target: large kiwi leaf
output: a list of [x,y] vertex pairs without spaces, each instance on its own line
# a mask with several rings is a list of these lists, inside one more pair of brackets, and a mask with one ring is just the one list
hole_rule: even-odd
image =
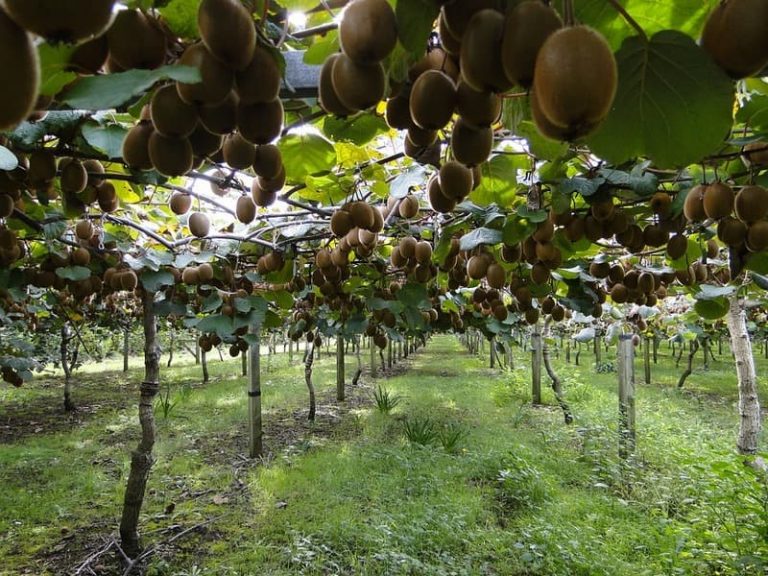
[[288,181],[297,184],[304,183],[306,176],[328,172],[333,168],[336,162],[336,152],[333,144],[322,136],[311,134],[290,134],[279,141],[278,146],[280,150]]
[[618,89],[611,111],[596,133],[586,141],[598,156],[615,163],[621,163],[636,157],[648,157],[659,167],[685,166],[698,161],[719,149],[731,128],[734,97],[734,85],[730,80],[689,36],[676,31],[668,30],[655,34],[647,43],[637,36],[626,39],[616,56],[619,74]]

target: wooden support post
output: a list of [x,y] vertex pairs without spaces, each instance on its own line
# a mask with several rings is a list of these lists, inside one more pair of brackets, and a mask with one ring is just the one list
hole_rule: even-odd
[[129,368],[130,344],[130,327],[125,327],[123,331],[123,339],[124,337],[123,346],[123,372],[128,372]]
[[261,392],[260,369],[260,337],[261,327],[258,322],[250,327],[249,331],[255,337],[255,341],[249,348],[249,388],[248,392],[249,400],[249,454],[252,459],[261,456],[263,451],[262,432],[262,411]]
[[393,344],[391,339],[388,340],[387,349],[387,368],[390,369],[392,368],[393,358],[393,352],[392,348]]
[[345,343],[344,338],[341,334],[337,334],[337,347],[336,370],[336,393],[337,401],[342,402],[345,400]]
[[595,333],[593,345],[594,350],[595,362],[595,369],[597,369],[601,363],[602,354],[601,337],[601,332],[599,328],[595,328]]
[[635,416],[635,389],[634,366],[634,347],[631,334],[622,334],[619,338],[618,370],[619,388],[619,456],[624,459],[634,452],[636,439]]
[[543,352],[540,327],[538,323],[534,326],[531,340],[532,350],[531,349],[532,359],[532,403],[539,406],[542,402],[541,391],[542,362],[543,358]]
[[566,363],[570,363],[571,361],[571,341],[569,338],[566,342],[565,347],[566,345],[565,352],[565,359]]
[[369,338],[370,358],[370,370],[372,378],[376,377],[377,370],[376,361],[377,363],[376,355],[376,351],[378,347],[375,344],[372,337]]
[[647,337],[643,337],[644,368],[645,384],[651,384],[651,374],[650,351],[650,339]]

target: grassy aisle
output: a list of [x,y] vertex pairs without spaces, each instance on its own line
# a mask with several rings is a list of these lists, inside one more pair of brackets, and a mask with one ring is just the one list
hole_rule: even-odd
[[[768,557],[768,490],[731,455],[736,416],[732,383],[711,382],[724,366],[691,379],[691,387],[706,387],[709,393],[679,392],[668,385],[675,373],[672,367],[655,371],[658,384],[638,388],[638,456],[629,464],[617,459],[615,374],[596,374],[585,354],[579,367],[556,361],[577,421],[566,428],[549,392],[544,407],[530,408],[527,363],[516,348],[518,370],[488,370],[483,359],[468,355],[453,336],[440,336],[411,358],[406,372],[352,389],[342,410],[333,402],[333,357],[322,357],[314,374],[320,397],[317,424],[307,425],[302,366],[278,354],[263,378],[269,459],[258,465],[246,460],[244,383],[237,362],[211,362],[212,383],[201,387],[198,367],[186,365],[166,372],[180,401],[165,420],[159,413],[160,437],[142,524],[149,544],[163,541],[187,527],[210,520],[206,526],[158,552],[147,574],[172,576],[334,574],[397,575],[552,575],[765,574],[759,556]],[[133,372],[124,386],[125,405],[107,407],[77,426],[54,435],[43,432],[0,446],[0,559],[0,574],[59,574],[97,548],[116,526],[130,451],[135,442],[134,387],[140,376]],[[381,413],[371,399],[376,384],[401,400],[391,413]],[[114,374],[83,383],[80,395],[95,395],[100,386],[119,382]],[[105,557],[99,575],[117,574],[115,562]],[[59,390],[29,389],[29,397],[55,397]]]

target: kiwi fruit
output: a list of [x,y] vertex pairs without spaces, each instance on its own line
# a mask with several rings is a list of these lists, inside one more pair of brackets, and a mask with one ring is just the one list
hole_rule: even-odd
[[188,138],[196,158],[206,158],[216,154],[221,150],[223,143],[223,136],[211,133],[200,124],[199,124]]
[[208,106],[202,106],[198,107],[198,111],[199,121],[205,129],[214,134],[221,135],[227,134],[235,130],[237,123],[237,109],[238,99],[234,93],[230,92],[224,100],[219,104]]
[[534,325],[539,321],[540,315],[540,310],[537,308],[531,308],[526,310],[524,314],[525,321],[530,325]]
[[491,9],[485,9],[475,13],[469,22],[462,40],[460,61],[462,79],[471,87],[477,91],[484,91],[505,92],[513,85],[507,78],[504,72],[501,56],[501,48],[505,17],[500,13]]
[[368,64],[359,64],[344,54],[340,54],[336,59],[332,67],[331,78],[333,89],[340,102],[347,110],[364,110],[372,107],[384,98],[386,81],[384,69],[380,63]]
[[726,0],[718,3],[707,19],[701,36],[701,46],[725,72],[733,78],[738,79],[754,75],[768,64],[768,4],[763,0]]
[[73,250],[71,256],[71,260],[73,265],[80,266],[86,266],[90,263],[91,257],[90,252],[86,249],[82,247],[78,247]]
[[143,170],[149,170],[153,168],[152,162],[148,152],[150,136],[155,132],[151,122],[147,121],[141,121],[131,128],[126,135],[122,147],[122,154],[124,162],[132,169]]
[[746,167],[749,168],[755,167],[756,168],[763,167],[768,165],[768,142],[764,141],[759,141],[746,144],[742,150],[742,159]]
[[78,45],[71,55],[68,62],[67,70],[82,74],[94,75],[101,71],[105,64],[108,56],[109,50],[106,34],[101,35]]
[[413,218],[417,216],[419,211],[419,203],[415,196],[408,195],[400,202],[398,210],[400,217],[405,219],[409,219]]
[[689,222],[699,222],[705,220],[707,216],[704,207],[704,197],[706,189],[706,185],[700,184],[693,187],[689,190],[684,203],[683,213]]
[[254,159],[252,163],[252,167],[255,173],[259,176],[266,179],[273,179],[279,176],[283,169],[282,156],[278,147],[272,144],[267,144],[256,147]]
[[445,23],[444,16],[442,9],[438,18],[437,29],[441,47],[449,54],[456,57],[460,56],[461,43],[460,39],[454,36],[448,29]]
[[276,58],[265,48],[257,45],[254,51],[252,59],[246,67],[235,74],[235,90],[241,102],[246,104],[271,102],[279,97],[282,77]]
[[532,85],[534,76],[534,67],[539,50],[549,36],[563,26],[562,20],[553,8],[537,0],[525,0],[507,12],[504,24],[501,48],[501,58],[504,71],[510,82],[528,88]]
[[179,59],[178,64],[197,68],[200,72],[201,81],[196,83],[187,83],[177,82],[176,87],[179,97],[189,105],[204,105],[215,106],[222,103],[229,96],[234,84],[234,75],[231,69],[223,63],[215,58],[201,42],[188,47]]
[[169,205],[172,212],[177,215],[184,215],[191,209],[192,203],[192,197],[188,194],[180,192],[173,192],[169,201]]
[[85,168],[80,160],[68,158],[64,158],[59,162],[60,178],[60,184],[63,192],[70,193],[78,193],[83,191],[88,183],[88,175]]
[[138,278],[136,274],[133,270],[128,270],[119,276],[120,280],[121,290],[132,291],[136,289],[138,285]]
[[[6,88],[0,91],[0,131],[10,130],[30,115],[36,103],[40,82],[40,68],[37,51],[31,36],[11,19],[0,5],[0,67],[3,71]],[[25,6],[27,1],[11,3]]]
[[350,215],[353,226],[366,229],[370,229],[373,225],[375,220],[374,210],[373,207],[366,202],[362,201],[358,201],[348,204],[347,209]]
[[485,277],[489,264],[487,257],[481,254],[473,256],[467,261],[467,267],[466,267],[469,278],[477,280]]
[[286,180],[286,173],[284,167],[282,167],[281,172],[275,178],[267,179],[259,176],[257,179],[260,188],[268,192],[278,192],[284,187]]
[[688,242],[686,236],[682,234],[676,234],[667,240],[666,250],[668,257],[673,260],[676,260],[683,257],[686,253],[688,248]]
[[237,199],[236,208],[236,216],[239,221],[244,224],[250,224],[255,219],[256,211],[256,206],[250,196],[242,195]]
[[354,0],[344,9],[339,26],[339,39],[343,52],[356,62],[363,64],[378,63],[389,55],[395,47],[398,36],[397,23],[394,11],[386,0]]
[[270,143],[280,136],[283,124],[283,104],[279,98],[270,102],[264,103],[245,104],[239,103],[237,110],[237,125],[242,137],[254,144],[261,145]]
[[462,79],[458,83],[456,90],[456,109],[459,115],[467,122],[480,127],[489,126],[498,120],[501,114],[501,100],[497,95],[490,91],[477,91]]
[[434,211],[443,214],[451,212],[456,207],[456,200],[452,198],[448,198],[442,191],[438,178],[433,177],[430,180],[427,187],[428,191],[428,197],[430,205]]
[[499,290],[504,287],[506,280],[506,274],[503,268],[498,264],[494,262],[488,265],[486,272],[486,278],[488,285]]
[[714,219],[720,219],[730,215],[733,210],[734,204],[734,192],[731,187],[721,182],[715,182],[706,187],[703,198],[703,206],[706,217]]
[[179,93],[174,85],[168,84],[156,90],[150,102],[150,114],[155,131],[164,136],[175,138],[185,138],[193,132],[198,122],[198,116],[195,107],[186,103],[180,98]]
[[202,0],[198,9],[197,21],[201,39],[212,55],[226,65],[236,70],[243,70],[251,62],[256,46],[256,34],[254,22],[252,16],[239,0]]
[[417,242],[413,236],[404,236],[400,241],[398,245],[399,251],[400,253],[406,260],[415,257],[415,251]]
[[442,49],[438,47],[433,47],[425,55],[408,69],[408,80],[413,83],[425,72],[431,70],[436,70],[444,72],[447,75],[456,83],[460,76],[460,72],[459,68],[453,59]]
[[753,252],[765,251],[768,247],[768,221],[764,220],[760,220],[749,225],[747,233],[746,242],[747,248]]
[[188,139],[182,138],[167,137],[162,135],[157,132],[153,132],[149,139],[148,148],[149,157],[155,170],[164,175],[170,177],[176,177],[184,175],[193,168],[194,159],[191,145]]
[[277,195],[277,191],[266,190],[261,187],[258,177],[252,181],[251,188],[251,195],[255,204],[260,207],[267,207],[271,205],[276,201]]
[[4,194],[0,194],[0,218],[6,218],[10,217],[13,213],[15,206],[13,199],[9,196]]
[[657,192],[650,198],[650,207],[654,214],[662,215],[668,215],[671,206],[672,200],[671,196],[665,192]]
[[244,170],[248,168],[253,164],[256,153],[256,147],[245,139],[238,133],[234,133],[225,137],[222,149],[224,160],[229,166],[238,170]]
[[60,42],[72,43],[101,34],[111,22],[115,0],[71,0],[65,3],[58,0],[4,0],[5,8],[12,19],[20,26],[55,43]]
[[105,181],[96,187],[97,196],[97,200],[99,207],[103,212],[110,213],[116,211],[119,207],[119,199],[117,195],[117,192],[113,183],[108,181]]
[[414,254],[416,259],[418,263],[425,264],[431,261],[433,251],[430,243],[424,240],[417,242]]
[[590,275],[596,278],[602,279],[608,277],[611,268],[610,263],[604,261],[602,262],[592,262],[589,267],[589,271]]
[[330,227],[333,234],[337,237],[344,237],[354,226],[350,213],[345,210],[341,209],[334,212],[330,221]]
[[542,135],[554,140],[563,141],[574,141],[590,133],[597,125],[588,123],[580,126],[562,127],[554,124],[546,117],[542,111],[535,92],[531,91],[529,94],[529,99],[531,115],[538,130]]
[[198,212],[193,212],[189,217],[188,222],[188,226],[192,235],[199,238],[207,236],[210,230],[210,221],[206,214]]
[[498,10],[500,7],[498,0],[451,0],[442,3],[441,14],[440,18],[445,30],[458,42],[463,42],[464,35],[472,18],[477,12],[487,9]]
[[318,101],[321,108],[328,113],[337,116],[345,117],[355,112],[343,104],[337,94],[332,81],[334,67],[341,54],[336,53],[329,56],[325,61],[320,72],[318,90]]
[[627,302],[629,294],[629,291],[625,285],[621,283],[617,283],[611,288],[610,293],[611,298],[614,303],[619,304]]
[[457,97],[456,86],[453,80],[444,72],[437,70],[428,70],[419,76],[412,88],[409,101],[410,111],[410,116],[416,125],[427,130],[438,130],[445,126],[450,120],[456,107]]
[[94,233],[94,229],[93,225],[90,220],[81,220],[76,223],[75,229],[75,234],[79,240],[88,240],[92,237]]
[[747,225],[742,221],[732,217],[726,217],[718,223],[717,230],[717,236],[722,242],[731,247],[737,247],[743,245],[747,236]]
[[198,281],[201,283],[206,283],[211,282],[214,278],[214,271],[212,265],[209,263],[201,263],[197,268]]
[[102,176],[105,172],[104,167],[100,161],[95,159],[87,159],[83,161],[83,167],[85,170],[88,178],[87,185],[97,187],[104,182],[104,178]]
[[579,25],[560,29],[551,34],[541,47],[536,58],[533,88],[539,106],[544,117],[554,125],[585,135],[606,117],[613,102],[617,87],[617,68],[613,53],[604,37],[590,27]]
[[472,171],[465,166],[458,162],[452,160],[444,163],[441,167],[439,173],[439,177],[440,189],[445,196],[456,201],[460,201],[467,197],[471,191],[473,182]]
[[401,93],[387,100],[385,112],[385,117],[388,127],[399,130],[408,130],[413,124],[413,120],[410,113],[410,95],[405,95]]
[[648,246],[655,247],[659,247],[666,244],[669,238],[669,234],[657,224],[648,224],[643,230],[643,243]]
[[40,149],[33,151],[29,158],[29,167],[27,172],[29,181],[33,185],[38,185],[49,182],[55,178],[57,173],[56,158],[54,152],[49,149]]
[[137,9],[126,9],[118,12],[113,23],[107,32],[107,39],[109,47],[109,58],[120,66],[124,70],[135,69],[154,69],[164,64],[166,53],[166,37],[158,23]]
[[743,222],[752,222],[763,219],[768,213],[768,190],[760,186],[754,185],[750,185],[742,188],[736,196],[734,203],[736,216]]
[[460,118],[454,124],[451,139],[451,148],[454,158],[460,163],[468,166],[472,166],[480,164],[488,159],[493,145],[493,130],[489,127],[476,127]]

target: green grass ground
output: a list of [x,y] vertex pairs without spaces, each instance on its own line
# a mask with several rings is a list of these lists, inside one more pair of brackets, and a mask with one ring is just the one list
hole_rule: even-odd
[[[172,576],[291,574],[548,575],[766,574],[768,558],[768,485],[732,455],[738,417],[735,374],[729,356],[694,371],[682,392],[674,388],[679,373],[664,346],[650,386],[642,384],[642,362],[637,362],[638,450],[627,463],[617,457],[616,373],[596,374],[585,348],[579,367],[555,359],[577,422],[567,427],[548,390],[543,407],[530,407],[527,355],[515,348],[516,370],[488,370],[486,359],[467,354],[454,337],[440,336],[403,364],[408,368],[374,381],[364,374],[361,387],[349,388],[349,401],[341,408],[334,401],[334,358],[323,356],[314,371],[320,399],[316,424],[306,423],[306,391],[299,359],[280,354],[262,362],[267,458],[255,463],[247,459],[245,380],[240,375],[240,361],[211,361],[211,383],[200,385],[199,368],[189,363],[163,371],[176,404],[166,418],[158,408],[159,441],[142,520],[145,545],[160,544],[146,573]],[[136,395],[141,373],[104,372],[87,367],[75,392],[83,407],[74,418],[59,412],[60,382],[39,381],[18,391],[0,387],[0,574],[68,574],[115,535],[131,450],[137,441]],[[377,385],[402,399],[390,414],[380,413],[371,397]],[[89,565],[98,574],[120,573],[111,552]],[[414,436],[435,436],[426,446],[407,440],[406,429]],[[187,528],[205,523],[172,543],[167,541]],[[768,362],[759,358],[758,374],[764,374]]]

